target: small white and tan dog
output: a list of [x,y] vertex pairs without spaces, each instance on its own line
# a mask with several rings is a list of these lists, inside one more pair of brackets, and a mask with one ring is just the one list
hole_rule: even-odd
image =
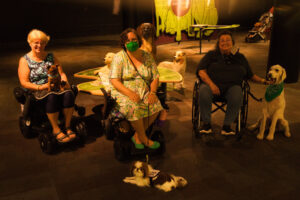
[[162,67],[170,69],[181,74],[182,76],[182,82],[175,84],[175,88],[178,89],[184,88],[184,79],[186,68],[186,54],[184,51],[180,50],[178,51],[176,51],[173,62],[167,61],[160,62],[158,65],[158,67]]
[[168,192],[176,188],[182,188],[186,186],[187,185],[187,181],[182,177],[176,176],[172,174],[169,174],[153,169],[153,167],[145,162],[137,161],[133,163],[131,170],[132,177],[126,177],[122,180],[126,183],[129,183],[134,184],[140,187],[148,187],[152,186],[159,189],[165,191],[163,192]]
[[250,130],[256,130],[259,126],[259,132],[257,136],[258,139],[261,140],[264,138],[264,134],[266,126],[267,120],[270,120],[271,124],[269,130],[269,132],[266,138],[268,140],[273,140],[276,127],[277,121],[284,127],[284,133],[286,137],[291,137],[288,121],[284,117],[284,112],[286,104],[285,98],[284,94],[283,83],[286,77],[286,72],[284,68],[279,65],[273,65],[269,70],[267,76],[269,81],[273,83],[267,88],[263,104],[264,102],[264,106],[262,111],[262,115],[257,122],[248,128]]

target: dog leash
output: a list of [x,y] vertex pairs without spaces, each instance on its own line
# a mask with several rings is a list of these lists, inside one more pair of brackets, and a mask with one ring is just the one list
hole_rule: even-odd
[[255,100],[259,102],[262,102],[262,98],[259,98],[255,97],[251,91],[251,89],[249,83],[247,81],[243,81],[245,82],[245,86],[247,89],[247,93]]
[[[130,57],[125,50],[124,51],[132,64],[133,65],[135,70],[137,73],[142,79],[146,84],[147,85],[149,90],[149,95],[151,90],[150,84],[146,81],[146,80],[139,72],[137,68]],[[147,116],[148,122],[148,129],[150,126],[150,121],[149,123],[150,113],[150,107],[149,100],[148,98],[147,108],[148,106],[147,112],[148,110],[148,118]],[[146,159],[148,164],[148,154],[146,154]],[[149,80],[152,80],[152,71],[151,74],[151,79]],[[151,135],[149,135],[149,138],[151,138]],[[149,99],[149,96],[148,97]],[[145,131],[146,133],[146,130]]]

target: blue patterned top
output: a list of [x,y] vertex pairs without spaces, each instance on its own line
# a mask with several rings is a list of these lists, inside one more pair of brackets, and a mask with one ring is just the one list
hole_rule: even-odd
[[30,82],[34,83],[39,85],[44,84],[48,82],[48,77],[47,73],[48,71],[47,66],[55,64],[54,63],[54,58],[52,53],[48,53],[45,59],[41,62],[37,62],[31,59],[30,58],[27,54],[24,57],[28,63],[28,66],[30,70],[30,73],[29,78]]

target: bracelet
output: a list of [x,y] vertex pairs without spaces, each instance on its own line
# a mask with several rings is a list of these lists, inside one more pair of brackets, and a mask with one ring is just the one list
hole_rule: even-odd
[[39,89],[40,85],[37,86],[37,91],[39,91]]

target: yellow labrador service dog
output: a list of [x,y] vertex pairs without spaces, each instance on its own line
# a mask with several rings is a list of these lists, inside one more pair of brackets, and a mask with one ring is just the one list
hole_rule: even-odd
[[286,137],[291,137],[288,121],[284,117],[284,112],[286,103],[284,94],[283,83],[286,77],[286,72],[284,68],[279,65],[273,65],[270,69],[267,75],[268,79],[273,83],[268,86],[265,94],[263,112],[262,110],[262,115],[256,123],[249,127],[249,130],[254,130],[259,127],[259,132],[257,136],[258,139],[261,140],[264,138],[264,134],[267,120],[270,119],[271,123],[268,134],[266,138],[268,140],[273,140],[277,121],[284,127],[284,133]]

